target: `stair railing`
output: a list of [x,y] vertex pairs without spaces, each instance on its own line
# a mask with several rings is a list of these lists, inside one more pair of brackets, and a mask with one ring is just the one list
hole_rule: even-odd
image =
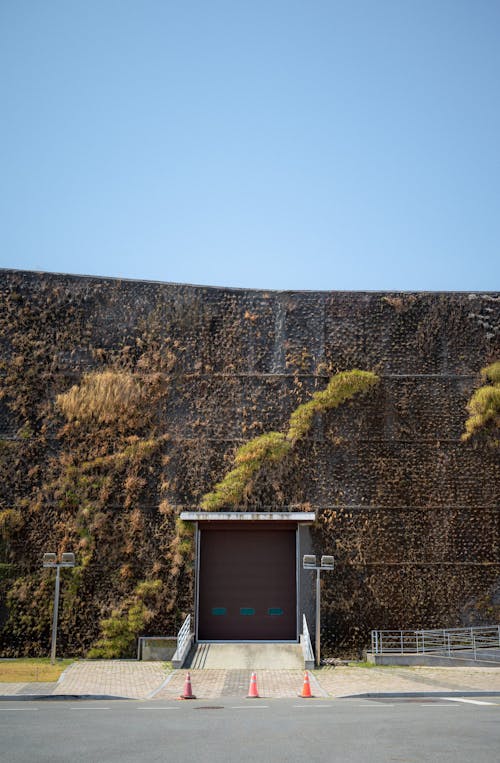
[[300,640],[303,652],[305,669],[312,670],[315,664],[315,659],[306,617],[303,613],[302,630]]
[[181,668],[192,646],[194,635],[191,631],[191,615],[188,615],[180,629],[177,636],[177,648],[172,660],[172,664],[174,668]]

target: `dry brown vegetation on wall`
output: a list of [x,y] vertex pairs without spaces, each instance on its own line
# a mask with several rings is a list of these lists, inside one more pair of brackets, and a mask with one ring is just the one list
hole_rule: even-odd
[[[491,430],[500,430],[500,360],[482,369],[481,375],[485,383],[475,391],[467,405],[467,409],[470,415],[465,424],[465,432],[462,436],[462,440],[466,441],[472,437],[475,433],[484,428],[489,426]],[[495,439],[495,445],[499,445],[499,441]]]
[[[478,410],[481,389],[498,385],[497,377],[479,375],[500,358],[500,296],[493,294],[268,293],[2,271],[0,277],[0,647],[2,655],[46,654],[50,639],[53,576],[40,566],[43,551],[75,551],[79,566],[63,575],[60,625],[61,653],[112,656],[133,654],[137,633],[175,634],[193,600],[192,528],[179,520],[181,510],[200,507],[271,510],[315,508],[319,517],[313,536],[318,550],[331,549],[337,558],[337,572],[325,589],[323,621],[325,653],[354,653],[366,643],[370,627],[426,627],[498,620],[500,580],[498,418],[488,413],[492,400]],[[469,414],[486,416],[485,426],[466,425]],[[474,435],[462,442],[463,430]]]

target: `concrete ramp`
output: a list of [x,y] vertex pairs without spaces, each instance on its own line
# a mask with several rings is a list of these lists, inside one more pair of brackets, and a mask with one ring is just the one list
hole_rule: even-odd
[[184,667],[189,667],[193,669],[240,669],[253,670],[304,669],[304,659],[301,645],[297,644],[263,643],[233,643],[208,643],[195,645],[189,660]]
[[378,665],[395,666],[460,667],[488,667],[500,669],[500,650],[477,650],[476,660],[470,650],[463,651],[453,651],[451,657],[444,653],[434,653],[416,654],[412,653],[398,654],[379,654],[367,653],[367,661]]

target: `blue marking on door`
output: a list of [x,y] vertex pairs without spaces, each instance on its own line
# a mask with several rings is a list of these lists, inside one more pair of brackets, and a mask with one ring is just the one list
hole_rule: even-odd
[[274,608],[269,608],[268,611],[268,615],[275,616],[279,616],[284,614],[282,608],[276,608],[278,607]]
[[212,608],[212,615],[217,616],[219,616],[226,615],[227,611],[228,610],[224,607],[214,607],[216,608]]
[[240,608],[240,615],[249,616],[255,615],[255,609],[253,608]]

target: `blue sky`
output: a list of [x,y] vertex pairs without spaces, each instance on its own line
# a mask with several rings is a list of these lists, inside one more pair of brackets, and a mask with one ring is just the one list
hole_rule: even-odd
[[197,0],[0,0],[0,267],[270,289],[363,289],[494,290],[500,288],[500,2],[496,0],[329,0]]

